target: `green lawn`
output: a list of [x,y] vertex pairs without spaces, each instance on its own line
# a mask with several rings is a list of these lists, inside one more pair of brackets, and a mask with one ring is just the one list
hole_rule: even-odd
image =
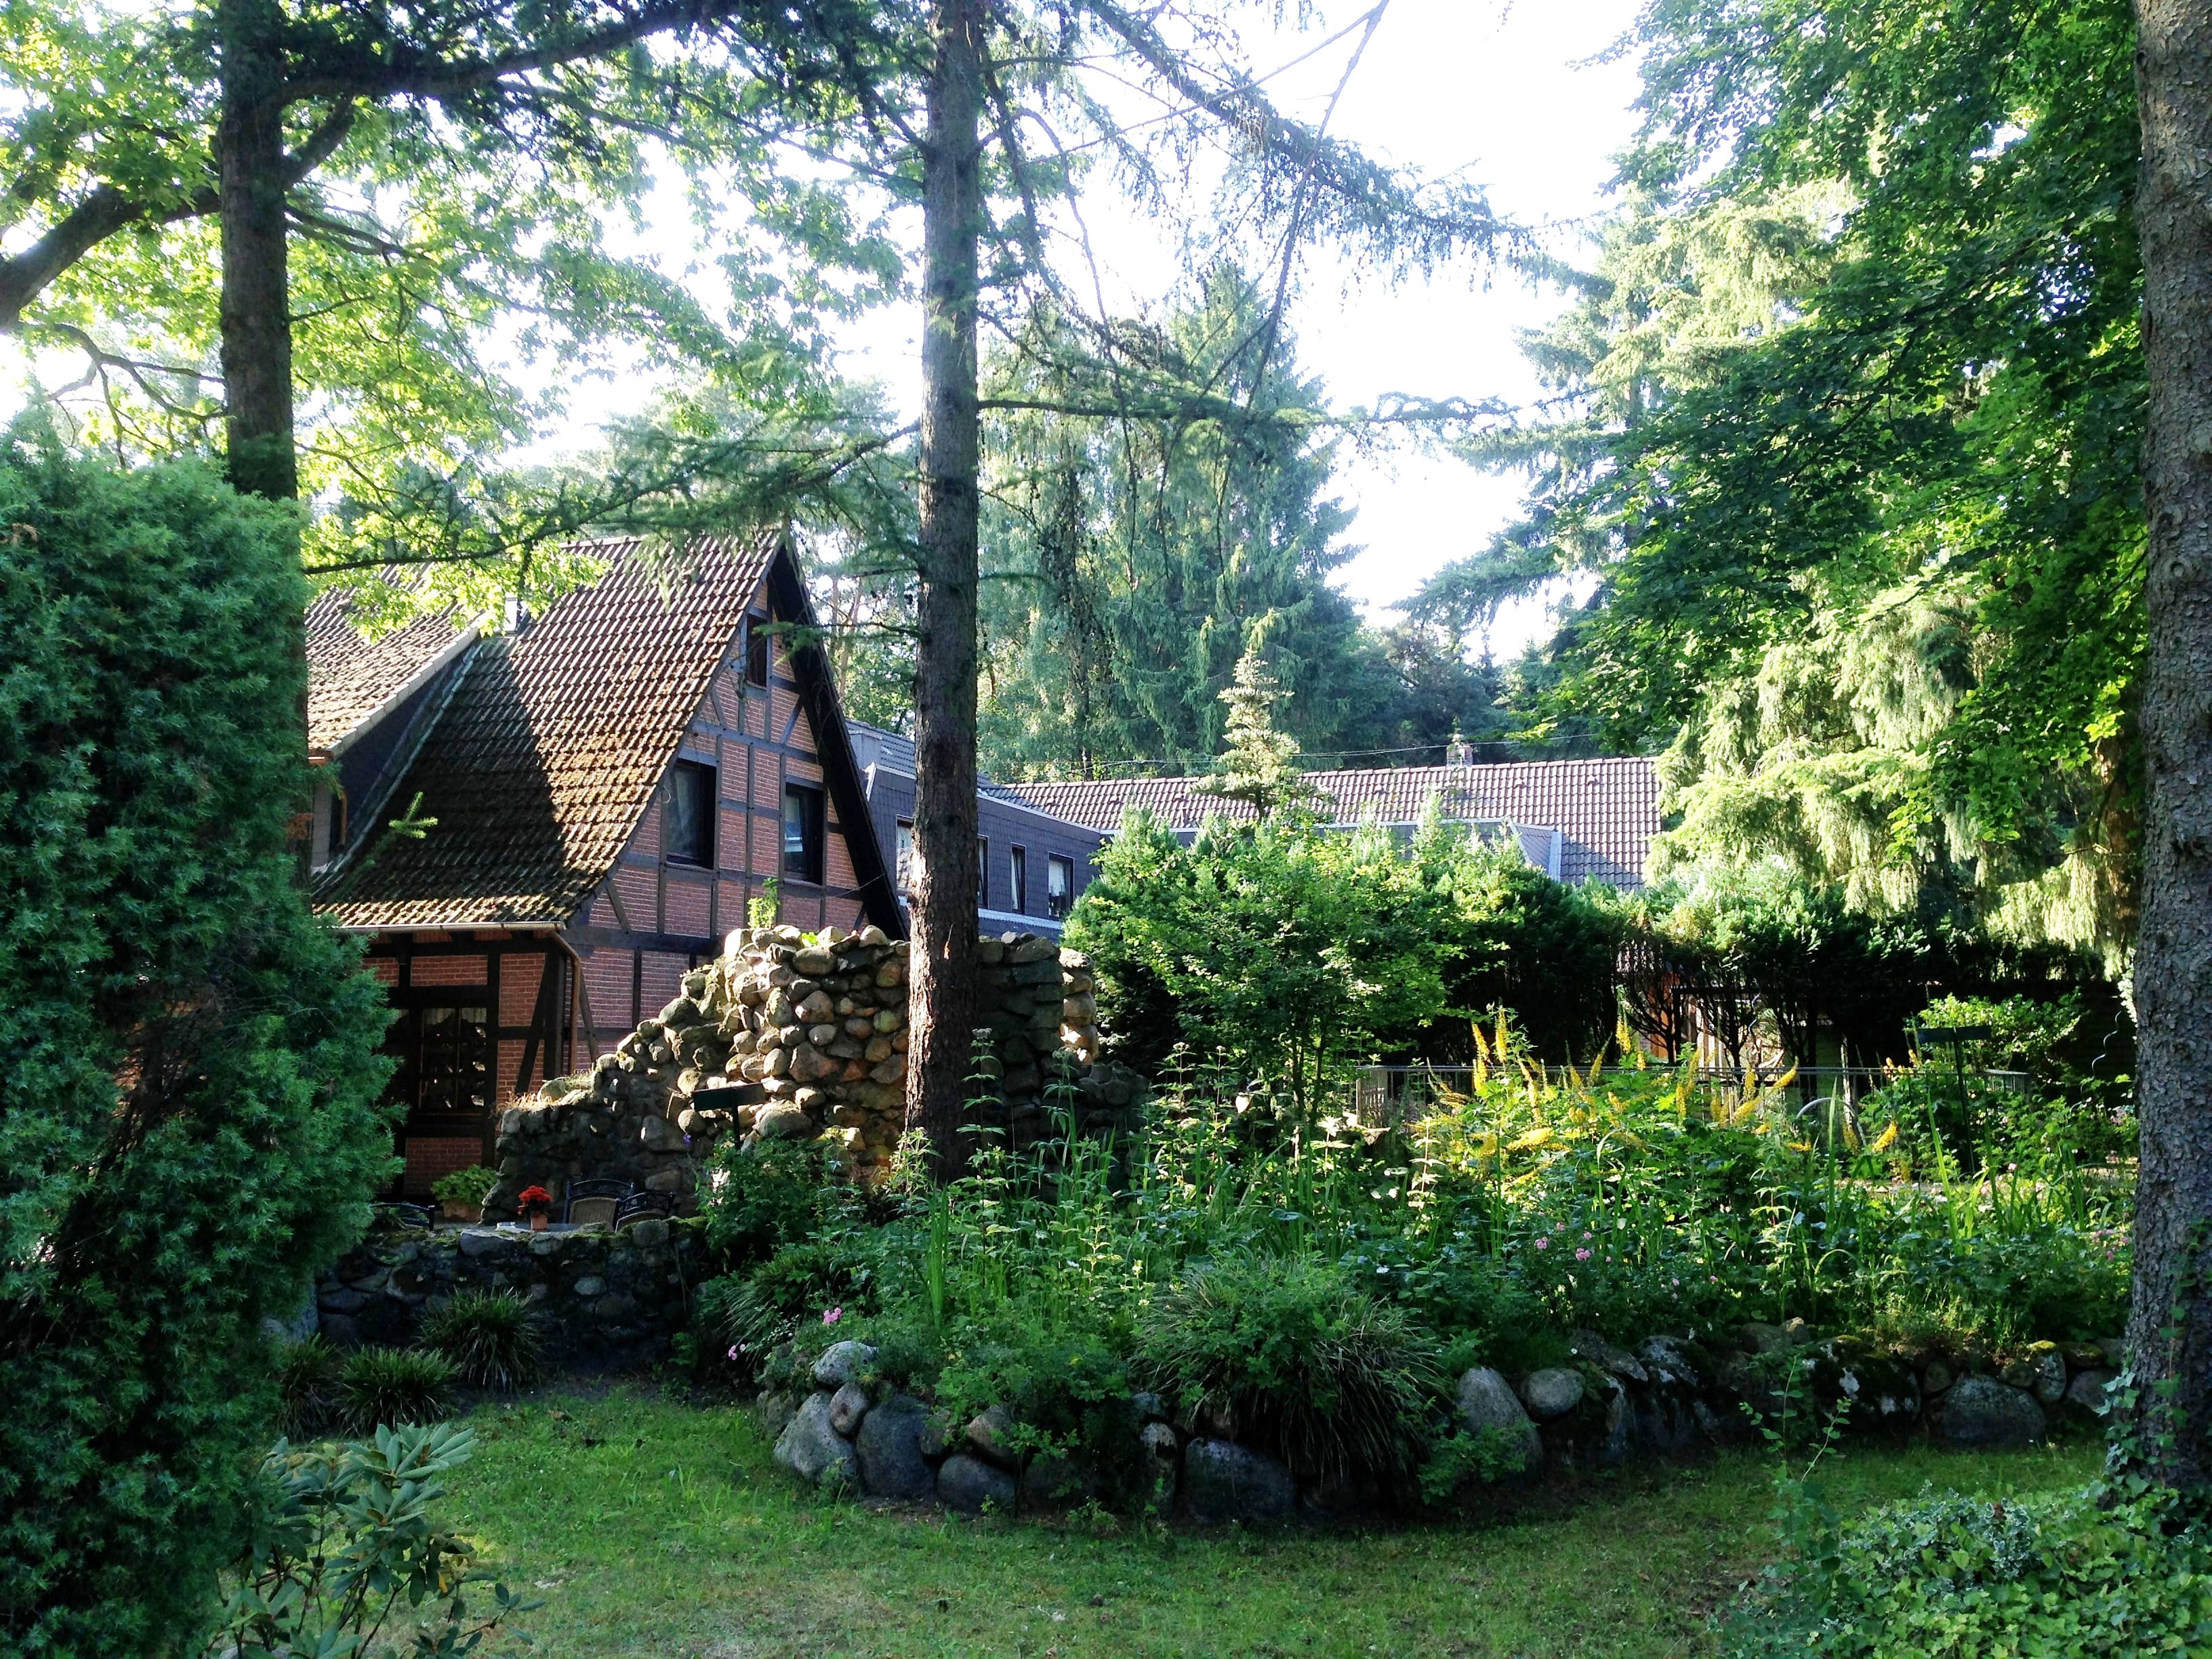
[[[1593,1480],[1571,1498],[1547,1497],[1509,1522],[1249,1536],[975,1522],[812,1500],[794,1492],[744,1413],[679,1407],[641,1389],[598,1395],[551,1394],[471,1415],[481,1446],[455,1481],[456,1518],[500,1574],[545,1602],[525,1626],[556,1658],[777,1659],[782,1656],[1076,1656],[1674,1655],[1710,1651],[1705,1615],[1765,1553],[1771,1468],[1751,1453],[1729,1454],[1685,1468],[1641,1467]],[[2081,1444],[1997,1455],[1913,1450],[1846,1453],[1825,1467],[1830,1497],[1847,1510],[1936,1484],[1999,1495],[2080,1482],[2094,1472],[2099,1447]]]

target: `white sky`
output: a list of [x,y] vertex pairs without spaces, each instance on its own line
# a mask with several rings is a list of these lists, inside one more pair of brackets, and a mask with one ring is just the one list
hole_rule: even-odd
[[[1435,176],[1456,172],[1488,190],[1494,209],[1526,226],[1549,228],[1555,252],[1574,254],[1577,227],[1604,209],[1613,158],[1631,139],[1637,85],[1632,60],[1592,63],[1631,27],[1639,0],[1393,0],[1336,110],[1331,131],[1381,157]],[[1320,374],[1336,404],[1365,405],[1390,392],[1524,404],[1537,391],[1516,347],[1516,332],[1556,316],[1564,300],[1468,266],[1394,289],[1376,281],[1349,284],[1345,267],[1324,250],[1308,258],[1290,313],[1304,372]],[[1375,459],[1349,457],[1338,473],[1338,496],[1358,513],[1349,539],[1364,549],[1340,574],[1343,588],[1372,615],[1406,596],[1441,564],[1473,551],[1515,515],[1520,481],[1482,474],[1454,459],[1407,451]],[[1176,278],[1175,252],[1104,184],[1082,204],[1112,307],[1156,305]],[[863,318],[842,336],[847,371],[878,380],[910,417],[919,400],[916,313],[902,306]],[[648,377],[618,374],[571,398],[574,418],[532,448],[538,455],[592,445],[597,422],[641,410],[654,389]],[[1317,120],[1341,75],[1356,35],[1268,84],[1285,112]],[[1364,10],[1366,0],[1320,0],[1318,24],[1304,32],[1251,36],[1251,60],[1262,70],[1292,59]],[[691,263],[689,222],[672,194],[667,212],[652,210],[641,244],[672,272]],[[1492,645],[1504,656],[1546,630],[1541,605],[1530,605],[1501,617]],[[24,362],[12,342],[0,342],[0,404],[13,406]]]

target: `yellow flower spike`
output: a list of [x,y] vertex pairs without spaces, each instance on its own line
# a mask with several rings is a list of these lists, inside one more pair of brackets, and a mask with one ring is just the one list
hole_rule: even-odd
[[1897,1142],[1899,1132],[1898,1123],[1892,1121],[1868,1150],[1876,1153],[1887,1151]]

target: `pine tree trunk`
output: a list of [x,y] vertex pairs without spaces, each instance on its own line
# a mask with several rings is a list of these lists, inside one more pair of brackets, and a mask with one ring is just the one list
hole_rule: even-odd
[[218,8],[222,106],[216,140],[222,242],[221,356],[227,404],[228,468],[232,483],[243,492],[287,500],[298,494],[294,429],[284,158],[281,95],[282,59],[276,47],[282,19],[274,0],[222,0]]
[[2142,1472],[2180,1488],[2212,1485],[2212,15],[2199,0],[2137,0],[2137,82],[2143,149],[2136,215],[2145,270],[2144,337],[2149,389],[2144,477],[2148,536],[2146,589],[2149,636],[2140,716],[2148,774],[2142,910],[2134,985],[2141,1039],[2137,1082],[2141,1147],[2130,1348],[2138,1387],[2133,1456]]
[[921,864],[912,946],[907,1123],[927,1134],[940,1179],[957,1172],[965,1158],[960,1137],[975,1006],[977,919],[976,710],[980,432],[977,401],[977,272],[981,210],[979,125],[981,0],[934,0],[932,22],[938,58],[930,91],[923,186],[924,242],[919,629],[915,678],[916,745],[915,852]]

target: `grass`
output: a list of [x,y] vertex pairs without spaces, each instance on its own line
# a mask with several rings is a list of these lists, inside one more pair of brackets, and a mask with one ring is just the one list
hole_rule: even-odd
[[[548,1393],[472,1413],[480,1449],[455,1477],[453,1520],[484,1550],[485,1565],[545,1605],[523,1622],[542,1651],[570,1659],[922,1659],[922,1656],[1022,1656],[1025,1659],[1366,1659],[1366,1656],[1677,1656],[1711,1651],[1705,1616],[1769,1553],[1771,1465],[1747,1452],[1679,1467],[1638,1466],[1593,1480],[1572,1500],[1547,1495],[1511,1522],[1258,1536],[977,1522],[821,1501],[795,1492],[744,1413],[680,1407],[641,1389],[598,1395]],[[1927,1448],[1848,1451],[1823,1467],[1829,1498],[1846,1512],[1936,1485],[2000,1496],[2080,1483],[2095,1472],[2101,1449],[2081,1443],[2005,1455],[1948,1453]]]

